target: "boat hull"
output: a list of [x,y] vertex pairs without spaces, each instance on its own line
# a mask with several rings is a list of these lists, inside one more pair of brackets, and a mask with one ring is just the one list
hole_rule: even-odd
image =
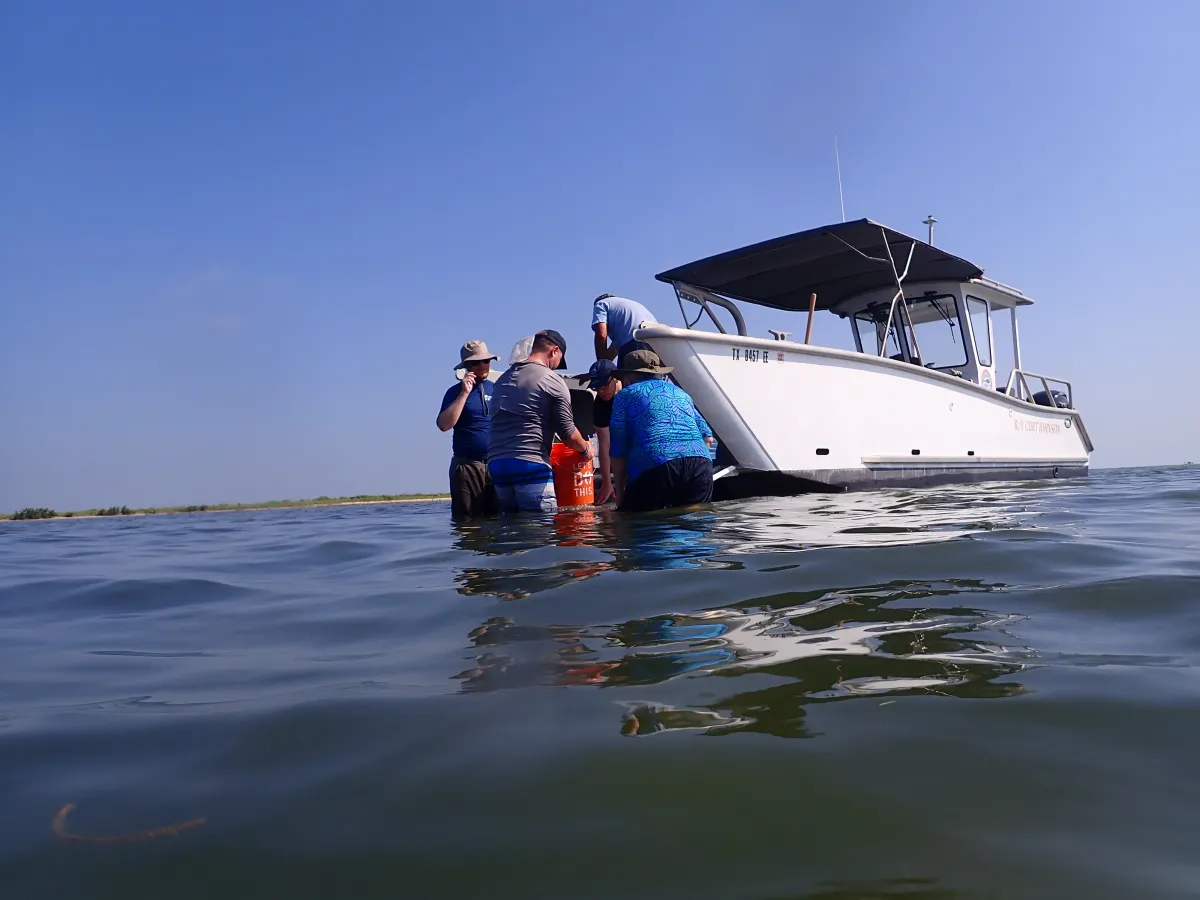
[[1036,405],[940,372],[861,353],[794,343],[652,325],[639,330],[636,336],[656,350],[714,428],[747,495],[754,491],[752,481],[792,483],[793,490],[769,489],[760,494],[984,481],[1074,477],[1087,475],[1092,445],[1078,411]]

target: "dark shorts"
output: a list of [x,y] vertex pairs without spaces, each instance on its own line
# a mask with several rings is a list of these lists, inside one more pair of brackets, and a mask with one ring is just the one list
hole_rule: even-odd
[[710,501],[713,487],[711,458],[705,457],[686,457],[668,461],[644,472],[626,487],[620,510],[635,512],[656,510],[703,503]]
[[631,340],[620,346],[618,349],[617,368],[623,368],[625,364],[625,359],[628,354],[637,350],[648,350],[652,349],[649,344],[635,340]]
[[455,457],[451,461],[449,475],[452,517],[461,518],[499,514],[496,492],[485,462]]

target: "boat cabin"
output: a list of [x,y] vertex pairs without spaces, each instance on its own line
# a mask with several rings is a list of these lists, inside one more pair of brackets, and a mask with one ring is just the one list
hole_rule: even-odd
[[831,311],[849,321],[856,349],[860,352],[880,355],[933,369],[990,388],[1006,389],[1008,384],[997,380],[996,361],[997,331],[1003,328],[999,314],[1007,309],[1010,320],[1015,368],[1020,369],[1020,350],[1016,314],[1017,306],[1031,305],[1033,301],[1011,287],[982,279],[972,279],[966,283],[944,282],[909,286],[893,308],[895,288],[871,291],[846,301]]
[[[730,314],[739,335],[747,335],[744,319],[734,300],[808,315],[804,344],[810,343],[813,313],[826,310],[848,320],[857,351],[928,368],[1041,405],[1073,408],[1070,383],[1023,370],[1016,310],[1034,302],[1021,291],[983,276],[983,269],[937,247],[866,219],[826,226],[764,242],[690,263],[655,276],[674,287],[683,312],[685,300],[703,308],[689,328],[705,313],[721,333],[728,333],[712,308],[719,307]],[[997,331],[1011,331],[1012,371],[997,373]],[[771,331],[776,340],[786,340],[793,332]],[[1001,329],[1000,317],[1007,310],[1009,329]]]

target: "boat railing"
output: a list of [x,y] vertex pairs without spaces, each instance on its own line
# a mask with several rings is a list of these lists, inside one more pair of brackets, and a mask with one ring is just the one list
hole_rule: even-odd
[[1073,391],[1071,383],[1064,379],[1027,371],[1015,367],[1010,375],[1005,391],[1007,395],[1033,402],[1035,393],[1030,387],[1030,380],[1040,384],[1047,403],[1043,404],[1056,408],[1062,408],[1062,404],[1058,403],[1055,394],[1054,385],[1065,387],[1067,399],[1066,408],[1074,409]]
[[[723,334],[728,333],[711,308],[717,306],[729,312],[733,319],[738,335],[747,336],[746,324],[742,315],[736,304],[724,297],[696,287],[678,282],[673,283],[685,325],[689,330],[697,324],[701,315],[706,313],[718,330]],[[689,322],[683,304],[685,300],[700,306],[701,310],[693,321]]]

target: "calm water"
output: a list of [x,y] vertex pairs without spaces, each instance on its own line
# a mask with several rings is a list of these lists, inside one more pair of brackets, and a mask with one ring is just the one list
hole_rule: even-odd
[[[605,897],[768,898],[1167,898],[1200,896],[1200,467],[1102,472],[1087,480],[736,502],[686,516],[625,519],[594,511],[454,528],[442,503],[0,525],[0,897],[15,898]],[[77,844],[52,833],[51,820],[69,802],[68,832],[93,836],[129,833],[203,817],[206,823],[171,836],[122,844]]]

